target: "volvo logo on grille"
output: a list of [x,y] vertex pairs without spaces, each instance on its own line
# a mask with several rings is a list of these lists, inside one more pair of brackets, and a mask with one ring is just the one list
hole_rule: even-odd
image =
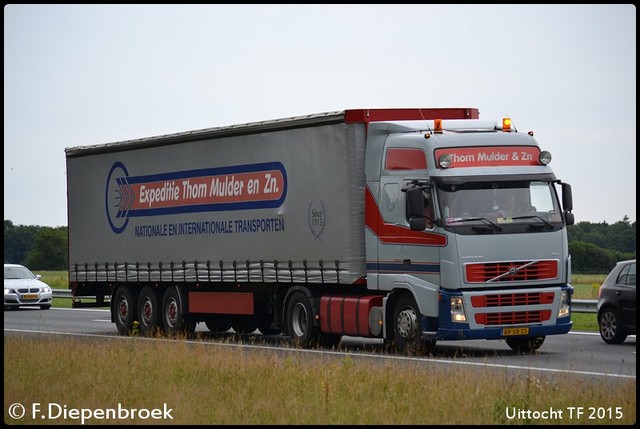
[[509,272],[508,270],[510,276],[514,276],[516,275],[518,270],[516,269],[518,268],[513,267],[509,269]]

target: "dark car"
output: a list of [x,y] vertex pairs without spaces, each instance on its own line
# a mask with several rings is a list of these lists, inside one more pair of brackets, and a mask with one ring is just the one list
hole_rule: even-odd
[[598,292],[597,317],[601,337],[607,344],[618,344],[623,343],[627,336],[636,334],[636,260],[619,261],[601,285]]

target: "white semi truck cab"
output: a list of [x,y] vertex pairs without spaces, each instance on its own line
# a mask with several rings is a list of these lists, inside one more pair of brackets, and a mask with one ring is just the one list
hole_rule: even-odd
[[[384,299],[386,335],[404,348],[418,344],[418,336],[430,346],[437,340],[486,339],[504,339],[515,350],[536,350],[547,335],[567,333],[570,329],[571,274],[566,227],[574,222],[570,185],[559,182],[549,165],[551,155],[539,147],[532,133],[518,133],[507,117],[500,122],[473,120],[446,120],[373,123],[369,125],[366,160],[366,236],[368,289],[390,292]],[[561,206],[558,187],[563,201]]]

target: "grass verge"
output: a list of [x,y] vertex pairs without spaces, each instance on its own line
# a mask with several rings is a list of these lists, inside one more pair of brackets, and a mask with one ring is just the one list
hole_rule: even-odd
[[[541,378],[532,373],[438,365],[426,366],[409,360],[396,362],[327,355],[312,355],[285,351],[277,353],[226,346],[213,346],[180,340],[166,341],[151,341],[135,337],[124,339],[24,338],[16,336],[4,336],[4,384],[5,422],[15,422],[8,414],[11,404],[21,403],[28,411],[19,424],[80,424],[80,412],[75,419],[70,410],[103,410],[107,409],[170,410],[170,419],[165,413],[158,421],[147,414],[129,414],[133,418],[86,418],[84,424],[231,424],[254,425],[289,424],[318,425],[350,424],[429,425],[456,424],[633,424],[636,420],[636,380],[605,381],[590,378],[587,386],[566,373]],[[60,411],[58,418],[48,420],[31,414],[35,403],[43,411],[49,403],[55,403],[54,411]],[[609,411],[595,422],[589,418],[588,407]],[[585,414],[570,418],[568,409],[575,406],[584,407]]]

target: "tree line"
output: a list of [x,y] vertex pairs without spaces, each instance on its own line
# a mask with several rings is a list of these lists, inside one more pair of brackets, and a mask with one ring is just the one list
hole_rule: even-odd
[[[608,273],[617,261],[636,258],[636,222],[631,222],[626,215],[622,220],[613,224],[603,223],[579,222],[568,227],[568,240],[569,252],[572,258],[572,272],[577,273]],[[66,226],[56,227],[15,225],[9,220],[4,220],[4,262],[22,264],[33,270],[67,270],[68,260],[68,235]]]
[[601,223],[580,222],[568,227],[569,252],[572,259],[572,271],[578,273],[608,273],[618,261],[636,258],[636,222],[629,223],[629,219],[626,215],[622,220],[613,224]]

